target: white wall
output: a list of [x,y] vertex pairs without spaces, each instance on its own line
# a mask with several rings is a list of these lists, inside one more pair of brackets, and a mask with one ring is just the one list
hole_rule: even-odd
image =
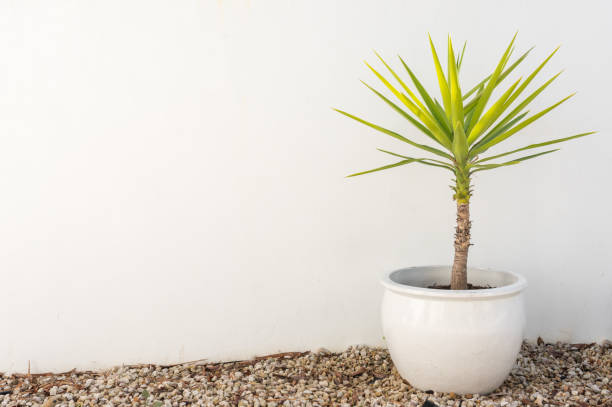
[[537,44],[524,69],[533,68],[559,43],[564,45],[542,74],[539,83],[563,67],[567,70],[533,108],[541,108],[576,89],[579,95],[507,145],[517,145],[595,129],[600,134],[568,144],[557,154],[475,178],[472,265],[517,271],[528,277],[529,338],[570,341],[592,341],[612,337],[612,219],[610,215],[612,152],[609,96],[612,89],[611,7],[608,2],[374,1],[112,1],[5,1],[0,6],[0,261],[2,295],[0,302],[0,370],[25,371],[30,359],[33,371],[97,368],[123,363],[183,361],[204,358],[229,360],[282,351],[342,347],[360,343],[383,345],[378,321],[379,274],[403,266],[451,262],[454,209],[446,173],[416,166],[347,180],[343,175],[390,161],[375,150],[376,146],[409,153],[411,149],[336,114],[329,106],[341,107],[418,138],[415,131],[360,85],[358,78],[377,83],[361,61],[374,61],[373,47],[392,60],[400,52],[430,87],[435,85],[426,36],[428,30],[441,45],[450,31],[458,44],[468,39],[462,79],[469,85],[491,70],[516,28],[519,32],[517,52]]

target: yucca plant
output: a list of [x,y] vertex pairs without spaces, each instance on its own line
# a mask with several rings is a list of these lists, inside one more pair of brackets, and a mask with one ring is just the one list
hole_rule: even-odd
[[416,158],[380,149],[384,153],[400,158],[400,161],[374,169],[353,174],[348,177],[366,174],[414,163],[441,168],[454,173],[453,197],[457,204],[457,222],[454,246],[455,251],[451,277],[451,289],[467,289],[467,264],[471,227],[469,205],[472,194],[471,180],[474,173],[512,165],[558,151],[553,149],[505,160],[498,161],[502,157],[586,136],[595,132],[589,132],[529,145],[493,155],[484,155],[493,147],[511,137],[573,96],[569,95],[549,107],[530,116],[526,109],[533,100],[560,75],[561,71],[519,101],[519,97],[556,52],[558,47],[525,79],[520,78],[513,83],[495,100],[491,100],[492,93],[516,67],[528,56],[530,49],[508,65],[514,49],[516,33],[492,73],[465,93],[461,90],[459,75],[466,46],[456,55],[449,35],[448,44],[447,71],[444,71],[431,38],[429,40],[441,97],[441,103],[427,92],[413,72],[400,56],[399,59],[418,95],[405,82],[376,52],[376,55],[399,85],[399,89],[375,69],[366,62],[367,66],[403,106],[398,105],[380,92],[362,81],[365,86],[430,139],[434,146],[427,144],[421,144],[395,132],[338,109],[333,109],[359,122],[435,156],[431,157]]

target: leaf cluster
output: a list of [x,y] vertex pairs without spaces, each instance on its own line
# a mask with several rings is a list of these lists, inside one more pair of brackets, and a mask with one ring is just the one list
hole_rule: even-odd
[[409,122],[429,139],[429,144],[418,143],[398,133],[341,110],[333,109],[340,113],[380,132],[404,142],[435,157],[412,157],[380,149],[380,151],[402,159],[397,162],[377,168],[352,174],[348,177],[371,173],[413,163],[442,168],[456,173],[460,170],[469,177],[476,172],[518,164],[524,161],[552,153],[559,149],[552,149],[517,157],[506,161],[498,159],[524,151],[543,147],[590,135],[595,132],[588,132],[529,145],[494,155],[486,155],[489,149],[510,138],[572,97],[574,93],[536,113],[530,115],[528,107],[562,72],[557,73],[534,90],[526,92],[527,88],[558,50],[552,51],[537,68],[526,77],[522,77],[509,85],[497,99],[492,98],[493,93],[528,55],[532,49],[528,50],[510,64],[514,50],[515,34],[491,73],[467,91],[462,93],[459,77],[466,47],[456,54],[449,35],[447,49],[447,67],[444,71],[431,37],[429,41],[439,89],[440,101],[426,90],[415,74],[400,55],[399,62],[410,80],[412,88],[379,54],[375,53],[396,84],[366,62],[368,67],[394,98],[388,97],[367,83],[362,83],[385,103]]

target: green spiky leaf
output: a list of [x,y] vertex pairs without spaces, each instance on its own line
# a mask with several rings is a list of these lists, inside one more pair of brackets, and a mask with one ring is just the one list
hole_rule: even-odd
[[444,112],[434,101],[429,94],[422,85],[416,76],[400,56],[399,58],[401,62],[411,78],[411,79],[417,90],[423,99],[427,107],[437,122],[440,127],[444,130],[450,141],[451,135],[451,131],[449,123],[447,118]]
[[558,151],[560,149],[553,149],[555,150],[550,150],[543,152],[531,155],[522,157],[514,160],[508,161],[503,163],[491,164],[474,165],[473,168],[476,168],[470,172],[474,173],[478,171],[489,170],[501,167],[518,164],[519,163],[531,159],[548,154]]
[[434,61],[435,68],[443,103],[447,117],[451,118],[451,106],[450,91],[436,51],[430,35],[429,40],[432,54]]
[[[511,42],[508,46],[505,52],[502,56],[490,78],[485,87],[476,104],[472,119],[472,123],[471,127],[480,120],[480,116],[484,110],[487,103],[493,91],[497,84],[498,79],[501,74],[503,69],[509,58],[512,47],[516,38],[516,33]],[[470,127],[466,133],[470,134],[471,128]]]
[[426,108],[423,104],[418,98],[406,84],[385,61],[376,51],[375,54],[385,66],[388,70],[394,77],[406,92],[410,96],[412,100],[423,112],[427,112]]
[[346,112],[342,111],[338,109],[333,109],[336,111],[350,118],[377,130],[383,133],[402,141],[407,143],[413,146],[429,152],[445,158],[452,159],[450,155],[438,149],[425,145],[414,142],[404,137],[397,133],[374,124],[364,120],[358,117]]
[[517,123],[525,117],[529,112],[527,111],[520,115],[515,118],[503,126],[492,130],[484,137],[474,145],[470,148],[470,158],[472,158],[477,154],[474,152],[478,151],[481,146],[485,144],[489,141],[508,130]]
[[460,56],[458,56],[457,63],[457,70],[460,71],[460,70],[465,52],[467,43],[467,41],[465,41]]
[[[500,84],[520,63],[524,60],[533,49],[533,47],[527,51],[505,70],[502,73],[499,77],[497,81],[496,86]],[[463,95],[463,99],[465,100],[471,96],[471,95],[480,90],[481,87],[484,88],[484,86],[491,77],[491,74],[484,78],[484,79]],[[474,103],[478,100],[476,99]]]
[[363,84],[367,87],[396,111],[409,121],[416,127],[433,140],[439,143],[439,142],[428,129],[413,117],[391,101],[379,92],[372,87],[366,83],[362,81]]
[[426,158],[416,158],[410,157],[378,148],[378,150],[382,152],[399,158],[403,158],[407,160],[413,160],[418,163],[447,169],[453,171],[454,171],[452,165],[446,162],[438,160]]
[[498,135],[483,145],[478,149],[474,152],[477,154],[485,151],[489,148],[503,141],[537,120],[576,94],[571,94],[565,98],[531,117],[518,124],[507,131]]
[[387,165],[373,169],[360,172],[356,173],[346,176],[347,178],[367,174],[384,170],[404,165],[412,163],[416,161],[417,160],[411,159],[407,159],[396,163]]
[[464,119],[463,104],[455,60],[451,38],[448,36],[448,61],[449,85],[451,104],[451,123],[455,123],[458,122],[462,124],[464,123]]
[[[562,73],[560,72],[554,76],[533,92],[519,104],[509,113],[494,127],[494,131],[507,123],[511,120],[528,105],[547,87]],[[507,101],[505,105],[506,107],[509,105]]]
[[399,91],[383,76],[366,62],[366,64],[370,69],[389,90],[426,126],[437,140],[443,145],[448,148],[450,148],[450,142],[439,127],[434,121],[428,113],[422,110],[407,97]]
[[468,137],[468,143],[470,144],[474,143],[481,134],[487,130],[504,111],[506,107],[506,102],[514,90],[521,80],[519,79],[503,94],[499,98],[481,118],[478,122],[473,125]]
[[533,144],[520,148],[507,152],[499,154],[479,160],[476,163],[478,164],[513,154],[518,152],[541,147],[545,146],[559,143],[567,141],[578,138],[584,137],[589,135],[597,133],[593,131],[591,132],[583,133],[568,137],[558,139],[550,140],[545,142]]
[[529,75],[525,80],[508,99],[505,106],[506,108],[512,104],[516,98],[520,95],[536,76],[546,64],[554,55],[559,49],[558,47]]
[[465,164],[468,156],[468,144],[466,136],[464,132],[463,125],[460,121],[456,121],[454,126],[453,149],[453,153],[458,164],[462,166]]

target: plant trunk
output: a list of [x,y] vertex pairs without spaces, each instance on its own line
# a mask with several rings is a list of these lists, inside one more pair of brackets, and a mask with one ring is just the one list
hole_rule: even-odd
[[468,252],[470,244],[470,231],[471,225],[469,213],[469,201],[467,202],[457,202],[457,222],[454,246],[455,252],[451,277],[451,290],[463,290],[467,289],[467,266]]

